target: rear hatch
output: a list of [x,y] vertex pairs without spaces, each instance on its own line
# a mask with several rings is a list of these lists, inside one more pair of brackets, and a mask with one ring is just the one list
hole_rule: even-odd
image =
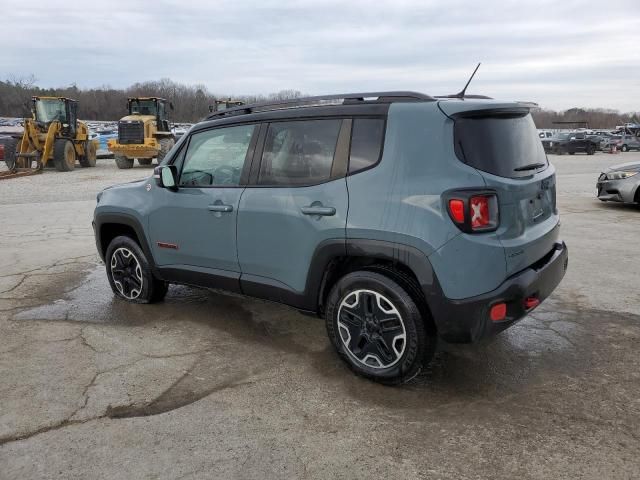
[[556,206],[556,184],[555,169],[549,163],[528,108],[518,103],[502,104],[495,102],[443,101],[439,104],[443,112],[454,120],[454,133],[455,151],[459,160],[477,170],[483,177],[488,188],[496,191],[499,204],[499,226],[496,233],[504,248],[508,276],[527,268],[551,252],[558,237],[558,216]]

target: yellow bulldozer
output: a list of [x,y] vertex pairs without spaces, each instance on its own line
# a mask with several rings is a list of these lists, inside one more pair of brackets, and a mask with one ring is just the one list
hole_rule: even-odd
[[122,118],[118,124],[118,138],[109,140],[107,144],[108,149],[114,154],[115,161],[119,169],[132,168],[136,158],[140,165],[150,165],[155,157],[159,164],[175,143],[175,140],[168,121],[167,106],[173,109],[173,105],[162,98],[154,97],[136,97],[128,98],[127,105],[128,115]]
[[96,143],[89,138],[89,130],[86,124],[77,120],[77,101],[69,98],[62,97],[34,96],[32,100],[32,118],[24,118],[24,132],[16,147],[16,152],[12,165],[8,165],[10,171],[14,171],[31,169],[37,171],[47,166],[51,160],[58,171],[69,171],[74,169],[77,159],[82,167],[94,167],[96,163]]

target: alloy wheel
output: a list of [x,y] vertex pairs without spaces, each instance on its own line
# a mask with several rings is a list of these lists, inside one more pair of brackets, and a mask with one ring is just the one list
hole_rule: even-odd
[[355,361],[370,368],[379,369],[391,367],[400,360],[406,348],[406,329],[401,315],[398,310],[388,298],[375,291],[361,289],[353,291],[346,295],[341,302],[337,314],[337,324],[341,340],[348,353]]
[[138,298],[141,294],[144,282],[142,275],[141,265],[133,253],[128,249],[123,246],[114,251],[111,257],[110,268],[113,281],[119,293],[124,297],[130,300]]

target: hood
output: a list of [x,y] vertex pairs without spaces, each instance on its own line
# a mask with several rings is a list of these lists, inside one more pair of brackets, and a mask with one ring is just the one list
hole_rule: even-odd
[[139,184],[147,181],[149,179],[147,178],[144,178],[127,182],[112,185],[105,188],[102,191],[108,190],[114,188],[130,186],[133,186],[133,184]]
[[612,166],[611,166],[606,170],[609,171],[639,171],[640,173],[640,161],[636,161],[634,162],[629,162]]
[[143,121],[141,122],[155,121],[156,117],[153,115],[128,115],[124,117],[119,121]]

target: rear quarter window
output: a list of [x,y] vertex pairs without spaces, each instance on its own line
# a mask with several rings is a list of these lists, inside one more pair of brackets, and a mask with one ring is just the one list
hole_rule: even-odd
[[385,119],[355,118],[353,122],[348,172],[350,174],[356,173],[371,167],[379,161],[381,154],[385,128]]
[[[499,176],[510,178],[526,177],[542,170],[548,166],[548,161],[531,115],[527,113],[495,113],[484,115],[476,113],[469,116],[455,118],[454,133],[455,151],[458,158],[463,162],[479,170]],[[518,170],[536,164],[543,165],[533,169]]]

